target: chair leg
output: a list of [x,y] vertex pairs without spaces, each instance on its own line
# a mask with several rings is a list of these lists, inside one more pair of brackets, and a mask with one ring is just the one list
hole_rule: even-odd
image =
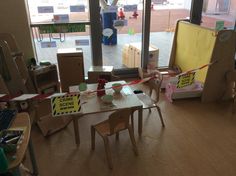
[[116,140],[119,140],[119,132],[117,132],[116,135]]
[[132,112],[131,115],[131,125],[134,132],[134,112]]
[[138,150],[136,144],[136,142],[134,136],[133,130],[131,126],[128,127],[129,134],[133,147],[135,155],[138,155]]
[[108,165],[110,169],[113,169],[113,166],[112,161],[110,148],[109,141],[107,136],[104,136],[102,137],[104,141],[105,150],[107,159]]
[[95,148],[95,129],[92,125],[91,128],[91,147],[93,151]]
[[235,107],[236,101],[236,97],[233,97],[232,108],[232,114],[235,114]]
[[149,108],[149,113],[151,113],[151,108]]
[[162,115],[160,107],[156,105],[156,107],[158,111],[161,122],[163,127],[165,127],[164,121]]

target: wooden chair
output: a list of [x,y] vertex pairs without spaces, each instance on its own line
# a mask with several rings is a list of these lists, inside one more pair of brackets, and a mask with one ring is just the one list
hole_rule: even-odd
[[232,100],[232,112],[234,115],[235,111],[236,95],[236,71],[234,70],[235,71],[230,71],[226,73],[227,89],[226,94],[228,94],[224,96],[232,98],[233,102]]
[[6,41],[8,45],[11,52],[16,53],[23,53],[21,52],[20,51],[15,38],[12,34],[8,33],[0,33],[0,39]]
[[110,148],[108,137],[114,134],[116,134],[116,139],[118,139],[119,133],[120,131],[128,129],[131,141],[133,146],[134,152],[137,156],[138,154],[138,152],[136,144],[132,127],[129,122],[129,118],[132,112],[132,110],[130,109],[122,109],[124,110],[119,110],[111,114],[108,119],[95,125],[91,126],[91,138],[92,150],[96,149],[95,148],[95,131],[99,132],[98,133],[102,138],[104,142],[106,155],[109,167],[111,170],[113,167]]
[[[149,92],[148,95],[144,93],[137,94],[138,98],[139,98],[143,105],[143,109],[149,109],[149,112],[151,112],[151,108],[156,108],[158,112],[161,122],[163,127],[165,127],[164,121],[162,115],[160,107],[158,106],[160,90],[161,85],[163,78],[162,74],[158,71],[156,71],[156,72],[148,76],[152,76],[155,75],[155,78],[152,79],[148,81]],[[131,116],[132,128],[133,126],[133,112]]]

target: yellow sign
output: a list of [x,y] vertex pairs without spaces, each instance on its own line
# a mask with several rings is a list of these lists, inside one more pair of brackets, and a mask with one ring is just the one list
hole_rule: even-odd
[[188,73],[178,76],[177,88],[182,88],[190,85],[193,84],[195,76],[195,72],[190,72],[192,73]]
[[80,94],[67,94],[69,95],[60,96],[56,96],[51,98],[52,114],[54,116],[58,116],[72,114],[80,113],[81,111]]

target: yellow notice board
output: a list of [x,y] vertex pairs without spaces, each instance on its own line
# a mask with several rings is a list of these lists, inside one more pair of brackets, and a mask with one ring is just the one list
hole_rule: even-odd
[[[215,31],[210,29],[204,28],[200,26],[195,25],[184,22],[179,22],[178,25],[178,33],[177,38],[175,62],[174,65],[178,65],[182,70],[184,72],[200,67],[203,65],[210,63],[212,58],[212,54],[214,49],[216,38]],[[196,80],[204,83],[206,78],[208,68],[203,68],[205,69],[199,70],[196,74]]]
[[181,75],[178,76],[177,88],[182,88],[193,84],[194,83],[195,73],[196,72],[192,72],[188,73]]
[[52,114],[54,116],[59,116],[72,114],[81,113],[81,109],[80,94],[66,94],[68,95],[60,96],[56,96],[51,98]]

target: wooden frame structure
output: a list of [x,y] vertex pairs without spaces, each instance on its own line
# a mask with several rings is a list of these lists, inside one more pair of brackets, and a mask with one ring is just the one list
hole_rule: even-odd
[[202,82],[204,86],[201,98],[203,102],[208,102],[212,101],[221,100],[229,97],[226,81],[226,72],[234,70],[234,61],[236,46],[236,32],[233,30],[227,30],[217,31],[192,24],[188,22],[184,21],[179,21],[177,24],[169,63],[169,67],[171,68],[176,65],[181,68],[183,72],[198,68],[205,64],[214,63],[209,67],[201,70],[197,72],[196,76],[196,80]]

